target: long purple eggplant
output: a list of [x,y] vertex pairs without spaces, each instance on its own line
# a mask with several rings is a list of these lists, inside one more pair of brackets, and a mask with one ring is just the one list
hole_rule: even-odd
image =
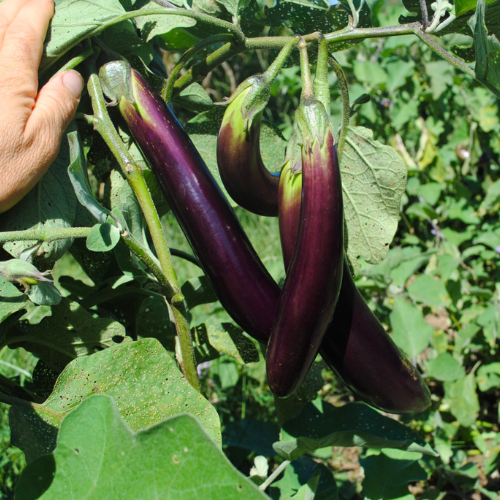
[[[430,391],[417,370],[401,352],[370,309],[357,289],[345,259],[340,294],[332,321],[323,339],[320,352],[324,360],[340,379],[366,402],[385,411],[393,413],[417,413],[426,409],[430,404]],[[302,177],[299,166],[295,165],[283,170],[279,190],[279,215],[281,239],[285,269],[289,268],[298,232],[298,222],[300,215],[300,198],[296,195],[301,192]]]
[[109,63],[102,68],[100,74],[108,96],[115,100],[133,136],[152,168],[172,209],[215,292],[221,303],[237,324],[259,341],[267,343],[279,298],[280,290],[261,262],[229,204],[190,139],[168,107],[149,87],[141,75],[122,61]]
[[256,214],[267,216],[277,216],[279,175],[272,174],[266,168],[262,159],[260,149],[260,136],[262,115],[270,97],[270,88],[278,73],[292,50],[299,41],[298,37],[283,47],[278,56],[264,74],[253,76],[241,83],[231,97],[222,121],[217,142],[217,162],[222,181],[230,197],[240,206]]
[[296,114],[298,133],[302,154],[302,198],[298,233],[292,257],[282,291],[266,355],[268,382],[271,390],[280,397],[287,397],[295,391],[305,377],[320,348],[322,339],[332,318],[339,294],[343,268],[343,210],[341,178],[330,120],[323,105],[312,96],[312,88],[304,87],[302,99]]

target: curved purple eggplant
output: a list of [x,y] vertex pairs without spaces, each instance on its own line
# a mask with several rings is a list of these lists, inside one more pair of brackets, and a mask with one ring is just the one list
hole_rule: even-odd
[[[262,111],[260,111],[253,116],[250,125],[244,117],[243,105],[253,86],[249,81],[243,83],[249,85],[233,99],[226,110],[221,125],[217,142],[217,162],[222,181],[231,198],[240,206],[256,214],[267,216],[277,216],[278,191],[279,177],[270,173],[263,163],[260,151],[260,134]],[[252,77],[253,81],[259,77]]]
[[297,239],[280,298],[266,356],[268,381],[271,390],[280,397],[287,397],[295,391],[305,377],[320,348],[322,339],[332,318],[338,297],[342,279],[343,261],[343,210],[341,178],[331,126],[324,107],[317,99],[303,97],[296,114],[302,153],[302,199]]
[[300,37],[296,37],[284,46],[274,61],[263,74],[250,77],[240,84],[231,97],[222,121],[217,142],[217,162],[222,181],[228,193],[235,202],[244,208],[256,214],[267,216],[277,216],[279,174],[275,175],[269,172],[264,165],[260,151],[260,134],[262,115],[270,97],[270,88],[278,73],[293,49],[299,43]]
[[[430,391],[417,370],[401,352],[370,309],[359,292],[350,273],[345,259],[340,293],[332,321],[322,341],[320,353],[327,364],[340,379],[366,402],[384,411],[395,413],[417,413],[426,409],[430,404]],[[282,170],[279,195],[279,214],[281,239],[285,269],[290,265],[299,225],[300,205],[297,201],[297,193],[301,191],[302,177],[301,173],[292,174],[292,170],[300,170],[296,167]]]
[[222,305],[238,325],[259,341],[267,342],[278,302],[280,290],[258,257],[234,213],[192,142],[168,107],[149,87],[141,75],[124,62],[112,62],[102,68],[100,74],[102,80],[106,82],[107,94],[118,102],[120,111],[141,150],[151,166],[174,213]]

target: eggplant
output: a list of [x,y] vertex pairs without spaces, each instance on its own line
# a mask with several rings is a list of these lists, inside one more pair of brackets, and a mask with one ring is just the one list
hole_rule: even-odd
[[222,305],[238,325],[260,342],[267,342],[270,332],[279,298],[280,290],[261,262],[231,207],[190,139],[172,112],[158,95],[152,91],[140,74],[123,61],[115,61],[107,64],[101,68],[100,75],[106,94],[115,101],[133,136],[151,167],[179,223]]
[[[373,406],[390,413],[418,413],[425,410],[431,403],[430,392],[418,371],[398,348],[368,306],[355,285],[345,257],[340,293],[332,321],[322,341],[320,353],[324,360],[341,381],[366,402]],[[299,166],[289,164],[282,171],[279,189],[279,221],[282,247],[285,269],[289,268],[298,232],[298,222],[300,215],[300,203],[296,203],[301,189],[302,177]]]
[[339,294],[343,268],[343,205],[340,172],[331,124],[323,104],[304,91],[296,117],[302,163],[302,197],[298,231],[293,253],[280,298],[266,356],[268,383],[272,391],[279,397],[287,397],[295,391],[305,377],[320,348],[322,339],[331,321]]
[[266,168],[263,162],[260,151],[260,134],[262,111],[258,112],[249,126],[245,124],[242,108],[245,99],[252,90],[252,84],[238,94],[231,102],[225,112],[220,129],[217,142],[217,162],[222,181],[228,193],[237,204],[250,211],[259,215],[270,216],[277,216],[279,175],[271,174]]
[[273,174],[266,169],[260,153],[260,135],[262,115],[270,97],[270,88],[278,73],[288,57],[291,51],[299,41],[298,37],[283,47],[276,59],[263,74],[252,76],[241,83],[231,97],[222,121],[217,142],[217,162],[222,181],[230,197],[240,206],[256,214],[266,216],[277,216],[279,173]]

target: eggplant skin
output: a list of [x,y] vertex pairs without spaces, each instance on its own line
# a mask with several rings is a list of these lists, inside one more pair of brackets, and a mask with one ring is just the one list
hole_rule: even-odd
[[261,262],[233,211],[189,137],[173,114],[157,94],[152,91],[139,73],[131,69],[131,81],[134,104],[122,94],[119,100],[119,108],[133,136],[152,168],[169,203],[204,271],[222,305],[238,325],[260,342],[267,342],[281,291]]
[[[356,287],[345,258],[341,289],[333,318],[322,341],[320,354],[331,369],[351,390],[372,406],[391,413],[420,413],[431,405],[431,393],[418,371],[401,352],[370,309]],[[296,194],[300,190],[301,174],[293,176],[293,184],[285,176],[280,181],[279,214],[281,239],[285,268],[289,267],[298,231],[298,223],[300,208]],[[288,172],[284,169],[282,176]]]
[[242,207],[256,214],[266,216],[278,216],[278,193],[279,177],[272,174],[267,170],[263,162],[260,151],[260,135],[262,112],[255,116],[247,130],[242,113],[242,107],[244,100],[251,88],[251,86],[244,90],[229,104],[222,121],[217,142],[217,162],[222,181],[228,193],[235,202]]
[[[267,351],[267,371],[269,388],[279,397],[288,397],[296,390],[305,377],[320,348],[321,342],[333,315],[341,284],[343,267],[343,208],[341,178],[333,135],[331,128],[327,127],[325,132],[315,136],[310,142],[303,141],[302,150],[302,199],[297,239],[281,295]],[[316,101],[319,113],[325,113],[323,106]]]

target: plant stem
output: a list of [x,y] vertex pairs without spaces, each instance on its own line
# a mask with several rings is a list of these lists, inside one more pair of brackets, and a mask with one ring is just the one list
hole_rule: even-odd
[[168,299],[180,292],[177,278],[168,247],[165,240],[161,223],[145,180],[142,171],[133,158],[118,134],[111,120],[107,111],[98,75],[94,72],[89,76],[88,89],[94,112],[94,127],[101,135],[116,158],[121,167],[123,172],[134,192],[145,217],[160,263],[161,269],[167,280],[168,286],[165,291]]
[[71,228],[50,229],[32,230],[33,229],[18,231],[14,231],[0,232],[0,244],[12,241],[30,241],[45,242],[63,239],[74,238],[86,238],[90,234],[91,228],[87,227],[73,227]]
[[89,57],[93,54],[93,48],[89,47],[82,52],[77,56],[73,58],[61,67],[58,71],[58,73],[60,73],[67,70],[72,69],[76,67],[83,62]]
[[[448,62],[462,71],[472,78],[476,79],[475,71],[469,66],[467,64],[451,54],[434,41],[430,37],[419,28],[414,31],[415,35],[419,38],[432,50],[439,55]],[[484,85],[484,81],[480,83]]]
[[341,160],[347,134],[350,116],[349,90],[346,77],[338,61],[330,54],[328,60],[334,71],[338,80],[341,92],[342,100],[342,120],[341,129],[338,142],[338,151],[339,163]]
[[314,90],[315,96],[324,106],[329,116],[331,111],[330,106],[331,99],[330,96],[330,88],[328,82],[328,48],[326,40],[321,35],[318,45],[318,52],[316,68],[316,73],[314,83]]
[[88,88],[94,111],[94,127],[101,135],[110,148],[119,163],[139,202],[148,226],[161,268],[160,270],[151,258],[147,249],[143,249],[129,236],[122,235],[127,245],[142,259],[155,275],[161,284],[166,297],[170,300],[173,311],[174,321],[181,346],[182,358],[181,368],[184,374],[193,387],[201,393],[201,387],[198,379],[191,336],[187,314],[169,249],[163,233],[162,225],[140,167],[135,162],[119,136],[108,114],[97,72],[92,70],[88,83]]
[[12,396],[6,394],[0,393],[0,402],[15,406],[15,405],[20,406],[31,409],[36,411],[37,410],[58,420],[62,422],[63,415],[49,408],[44,405],[31,402]]
[[266,481],[259,486],[259,490],[264,491],[266,490],[268,486],[274,482],[275,480],[281,473],[281,472],[292,462],[288,460],[284,460],[276,469],[266,480]]
[[182,356],[182,360],[180,360],[181,368],[187,379],[198,392],[202,393],[201,385],[197,374],[195,357],[192,340],[191,332],[187,320],[187,312],[182,294],[179,294],[171,299],[171,304],[174,322],[176,326]]
[[196,53],[205,48],[216,43],[225,42],[229,42],[235,38],[232,34],[219,34],[217,35],[211,36],[199,42],[185,52],[179,59],[177,63],[172,70],[166,84],[162,90],[161,95],[167,105],[170,105],[174,88],[174,84],[185,62],[192,58]]
[[212,70],[230,58],[237,54],[242,52],[246,49],[246,45],[242,44],[236,45],[232,43],[227,43],[205,58],[205,60],[195,64],[190,68],[189,68],[185,74],[174,83],[174,89],[180,90],[188,86],[200,77],[204,77]]
[[308,99],[313,97],[313,87],[309,64],[308,57],[307,48],[307,44],[302,38],[299,44],[300,54],[300,63],[302,83],[302,91],[301,100]]

